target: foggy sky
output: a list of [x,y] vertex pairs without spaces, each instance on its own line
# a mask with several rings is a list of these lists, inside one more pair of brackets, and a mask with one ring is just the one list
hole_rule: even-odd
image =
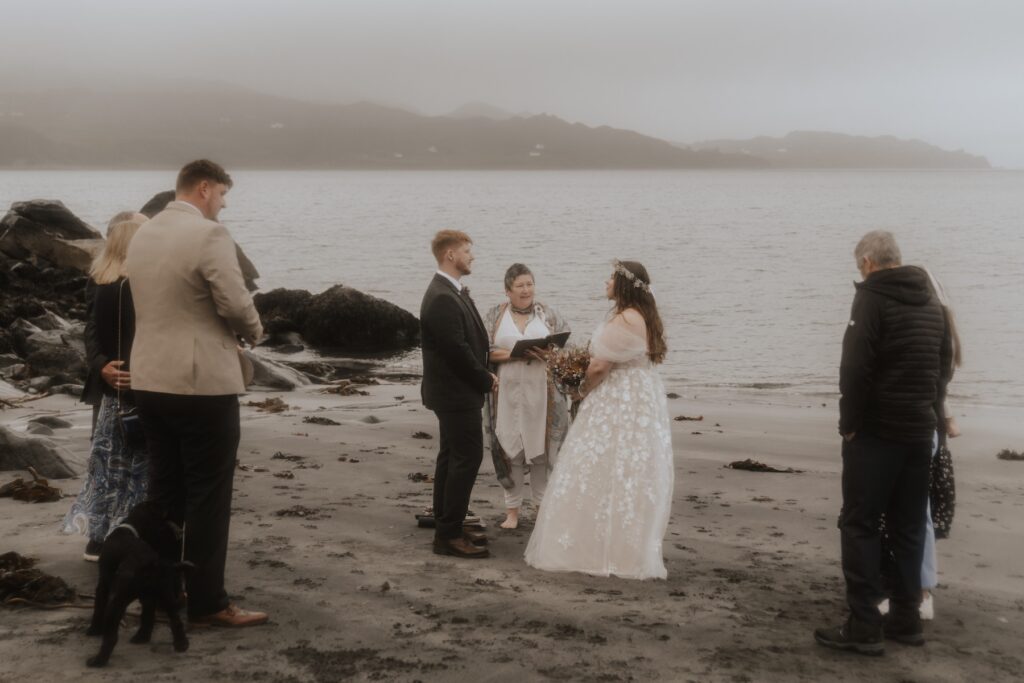
[[399,0],[264,0],[156,3],[104,0],[0,0],[0,89],[54,85],[106,86],[142,79],[182,78],[225,82],[298,98],[347,102],[365,99],[439,115],[469,101],[483,101],[514,112],[550,113],[572,121],[627,128],[675,141],[781,135],[793,130],[826,130],[856,134],[909,136],[987,156],[994,165],[1024,168],[1024,2],[1013,0]]

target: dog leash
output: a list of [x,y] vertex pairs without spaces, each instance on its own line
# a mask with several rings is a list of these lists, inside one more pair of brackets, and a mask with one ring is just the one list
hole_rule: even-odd
[[186,543],[186,534],[187,522],[183,521],[182,525],[180,528],[172,522],[168,521],[168,524],[171,525],[175,532],[176,536],[180,536],[181,542],[181,551],[179,565],[189,567],[194,569],[196,565],[192,562],[185,559]]

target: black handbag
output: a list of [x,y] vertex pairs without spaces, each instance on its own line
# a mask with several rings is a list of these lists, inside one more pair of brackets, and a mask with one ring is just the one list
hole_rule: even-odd
[[[140,416],[137,407],[121,394],[120,386],[117,390],[117,417],[124,443],[129,447],[135,449],[140,449],[146,447],[146,440]],[[118,318],[117,343],[118,347],[117,360],[123,360],[121,344],[122,332],[122,300],[123,288],[126,280],[122,280],[119,287],[118,302]]]
[[955,483],[952,457],[947,445],[943,442],[936,456],[932,459],[929,490],[931,514],[936,539],[949,537],[954,516],[956,500]]

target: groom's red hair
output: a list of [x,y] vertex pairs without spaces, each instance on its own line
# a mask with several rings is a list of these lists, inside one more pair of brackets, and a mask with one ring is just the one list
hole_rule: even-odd
[[431,249],[434,256],[438,263],[441,263],[445,253],[449,249],[457,247],[467,243],[472,244],[472,239],[464,232],[456,230],[440,230],[434,237],[431,244]]

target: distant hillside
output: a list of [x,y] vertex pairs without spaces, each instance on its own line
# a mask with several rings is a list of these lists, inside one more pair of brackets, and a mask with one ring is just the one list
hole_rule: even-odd
[[760,137],[744,140],[712,140],[687,146],[693,149],[718,151],[731,154],[744,154],[766,160],[774,167],[787,168],[894,168],[951,169],[990,168],[989,162],[983,157],[969,154],[961,150],[948,151],[918,140],[904,140],[889,136],[873,137],[855,136],[836,133],[803,131],[790,133],[782,138]]
[[506,120],[517,117],[527,118],[533,115],[525,113],[514,114],[495,106],[482,102],[470,102],[463,105],[445,115],[448,118],[460,119],[483,118],[494,120]]
[[141,92],[70,90],[29,93],[0,93],[0,167],[173,167],[189,159],[206,155],[231,167],[282,168],[531,169],[618,168],[699,168],[764,167],[766,162],[748,156],[676,148],[668,142],[629,131],[603,127],[592,128],[545,115],[510,119],[429,117],[366,102],[347,105],[312,103],[277,97],[228,86],[178,83]]

